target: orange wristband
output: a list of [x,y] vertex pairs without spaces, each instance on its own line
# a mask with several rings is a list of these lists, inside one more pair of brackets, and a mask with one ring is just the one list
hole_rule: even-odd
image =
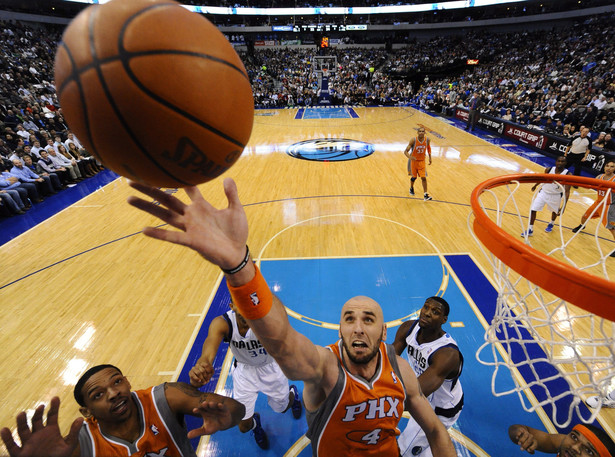
[[273,304],[273,295],[259,269],[255,264],[256,274],[252,280],[246,284],[238,287],[228,286],[233,302],[237,307],[244,318],[250,320],[256,320],[261,318],[268,314]]

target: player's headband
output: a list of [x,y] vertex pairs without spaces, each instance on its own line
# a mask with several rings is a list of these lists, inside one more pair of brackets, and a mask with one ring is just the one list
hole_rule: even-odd
[[608,450],[604,444],[596,434],[589,429],[583,425],[578,424],[572,428],[577,431],[590,441],[598,453],[600,457],[612,457],[611,453]]

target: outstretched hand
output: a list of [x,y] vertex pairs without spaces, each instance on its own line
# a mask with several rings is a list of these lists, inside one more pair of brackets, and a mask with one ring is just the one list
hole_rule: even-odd
[[204,435],[210,435],[218,431],[225,430],[234,426],[236,422],[229,407],[223,403],[214,401],[205,401],[192,411],[196,415],[200,415],[203,419],[203,424],[200,428],[189,431],[187,435],[189,439],[195,438]]
[[79,430],[83,422],[83,418],[76,419],[72,424],[69,433],[66,437],[62,437],[58,424],[58,416],[60,401],[58,397],[52,397],[47,417],[47,423],[43,424],[44,404],[37,407],[32,418],[32,429],[28,426],[26,413],[22,412],[17,417],[17,431],[21,441],[21,448],[14,440],[11,432],[7,427],[0,430],[1,437],[11,457],[39,457],[43,455],[50,457],[67,457],[71,456],[79,444],[78,437]]
[[159,189],[131,181],[130,186],[157,201],[159,205],[134,196],[128,197],[128,203],[137,208],[156,217],[180,231],[175,231],[151,227],[144,228],[143,233],[150,237],[189,247],[199,253],[207,260],[223,269],[231,269],[237,266],[245,256],[248,233],[247,219],[242,205],[239,199],[236,183],[228,177],[224,182],[224,189],[228,202],[228,208],[218,210],[204,199],[197,187],[189,187],[184,190],[191,200],[191,204],[186,204],[177,198]]

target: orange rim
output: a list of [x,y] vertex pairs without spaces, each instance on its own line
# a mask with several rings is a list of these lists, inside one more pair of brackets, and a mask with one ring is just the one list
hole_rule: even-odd
[[[479,197],[484,191],[516,181],[523,183],[534,183],[553,182],[553,174],[513,174],[490,179],[478,185],[471,194],[471,205],[474,216],[473,229],[477,237],[491,253],[505,264],[524,277],[543,289],[566,301],[611,321],[615,321],[615,282],[593,275],[550,257],[526,244],[505,231],[489,218],[480,204]],[[561,185],[573,185],[594,189],[612,189],[615,193],[615,183],[596,179],[571,175],[558,175],[557,180]]]

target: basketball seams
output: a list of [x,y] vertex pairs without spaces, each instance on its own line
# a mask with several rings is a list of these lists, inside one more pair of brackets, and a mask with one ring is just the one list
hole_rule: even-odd
[[[87,110],[87,103],[86,99],[80,79],[77,77],[73,80],[77,86],[84,116],[84,120],[86,129],[86,136],[89,141],[92,150],[91,152],[99,161],[103,162],[100,155],[97,153],[96,149],[92,140],[89,118]],[[69,60],[71,64],[71,75],[76,74],[75,69],[76,67],[74,59],[70,50],[64,42],[59,45],[65,50]],[[61,97],[61,92],[58,91],[58,97]],[[63,82],[63,88],[65,85]]]
[[[223,64],[237,71],[249,82],[249,79],[242,69],[227,61],[211,55],[187,51],[173,50],[164,50],[156,50],[133,52],[126,51],[126,53],[131,59],[144,56],[178,55],[182,55],[201,58]],[[101,59],[98,59],[96,63],[90,63],[77,70],[73,70],[63,81],[57,90],[58,95],[61,95],[67,84],[77,79],[81,74],[93,69],[98,65],[103,66],[108,63],[112,63],[121,60],[122,56],[114,56]],[[59,44],[67,49],[68,49],[63,42]]]
[[[198,18],[170,0],[136,0],[131,4],[122,0],[112,0],[109,6],[93,7],[71,23],[59,45],[55,68],[58,98],[66,104],[67,119],[75,123],[73,129],[87,141],[97,159],[108,156],[109,166],[125,176],[157,186],[184,187],[211,180],[225,171],[235,162],[247,143],[253,120],[253,98],[250,79],[241,60],[232,47],[216,27],[203,17]],[[209,81],[206,90],[195,92],[203,81]],[[243,109],[241,116],[231,114],[233,109]],[[192,138],[207,146],[203,150],[193,142]],[[164,121],[167,131],[158,129]],[[163,71],[156,71],[161,64]]]
[[97,56],[94,33],[95,23],[95,11],[90,16],[88,23],[88,35],[92,60],[92,66],[95,70],[98,76],[102,89],[106,96],[111,108],[121,123],[123,128],[143,155],[164,174],[173,179],[177,182],[189,186],[193,183],[189,183],[175,176],[159,164],[157,160],[150,154],[141,143],[135,134],[132,129],[128,128],[128,124],[116,103],[112,93],[110,91],[101,69],[101,63]]
[[[130,60],[134,57],[132,53],[126,50],[123,43],[126,31],[132,22],[141,15],[154,9],[169,6],[168,4],[163,4],[159,5],[153,5],[147,8],[142,9],[127,19],[122,26],[118,38],[118,54],[125,71],[134,84],[150,97],[169,109],[179,114],[198,125],[243,149],[246,145],[186,111],[179,108],[146,87],[141,82],[136,76],[130,67]],[[250,84],[246,74],[237,67],[222,59],[212,56],[208,56],[207,58],[226,65],[239,72],[246,80]],[[173,51],[168,49],[167,54],[191,55],[200,53],[193,53],[186,51],[171,52]],[[155,51],[144,51],[142,55],[152,55]]]

